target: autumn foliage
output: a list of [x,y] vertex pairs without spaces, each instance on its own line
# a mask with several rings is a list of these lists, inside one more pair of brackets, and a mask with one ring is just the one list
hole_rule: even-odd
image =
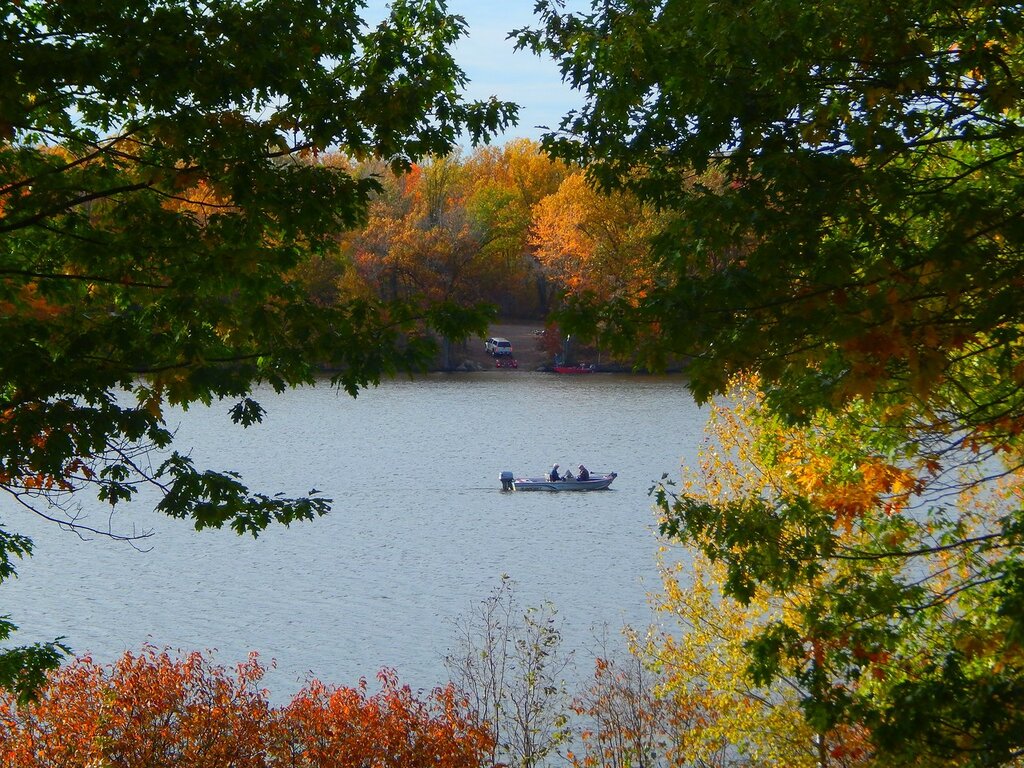
[[284,707],[273,707],[260,683],[265,670],[255,653],[231,673],[198,651],[179,657],[148,647],[138,654],[128,652],[112,666],[100,665],[82,656],[52,674],[36,702],[20,706],[9,692],[0,692],[0,763],[7,768],[38,768],[42,766],[141,768],[172,765],[193,768],[377,768],[402,767],[471,768],[480,765],[489,748],[488,734],[469,714],[451,686],[434,690],[425,699],[417,696],[388,669],[379,674],[380,691],[371,694],[365,679],[355,687],[333,687],[313,680]]
[[912,444],[890,426],[883,403],[855,402],[839,413],[818,413],[808,425],[792,424],[769,409],[757,378],[738,379],[729,397],[713,405],[700,466],[684,472],[680,492],[663,485],[658,493],[664,534],[688,547],[692,560],[685,570],[667,568],[658,610],[680,626],[651,641],[647,657],[667,671],[663,691],[685,706],[699,705],[708,716],[687,734],[690,755],[706,758],[724,744],[775,765],[1019,765],[1021,706],[1020,602],[1013,596],[1019,565],[1005,554],[1019,552],[1013,516],[1024,497],[1019,455],[996,455],[964,443],[951,446],[935,437]]
[[673,699],[659,694],[656,687],[662,678],[640,659],[638,654],[626,660],[599,657],[594,660],[594,672],[590,686],[575,699],[573,709],[583,724],[579,734],[579,750],[568,753],[572,768],[622,768],[673,765],[672,758],[676,751],[673,747],[692,726],[688,713],[678,707]]
[[531,236],[540,203],[556,193],[569,168],[546,157],[536,143],[518,139],[501,148],[481,146],[465,157],[457,153],[444,157],[427,158],[398,175],[378,161],[360,165],[360,174],[380,180],[381,190],[371,202],[365,224],[340,236],[338,257],[353,287],[383,298],[450,299],[465,303],[485,301],[499,307],[502,315],[542,317],[548,311],[548,290],[561,287],[560,277],[541,268]]
[[652,239],[665,224],[665,218],[630,193],[600,193],[581,171],[576,171],[562,182],[557,191],[538,202],[534,209],[531,238],[537,259],[549,277],[569,295],[588,293],[607,300],[614,296],[630,298],[643,295],[650,287],[655,273],[650,251]]

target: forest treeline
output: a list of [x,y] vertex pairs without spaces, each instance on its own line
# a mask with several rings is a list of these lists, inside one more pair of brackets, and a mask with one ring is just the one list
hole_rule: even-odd
[[550,157],[542,151],[539,142],[520,138],[499,146],[487,145],[441,157],[427,158],[396,174],[382,161],[358,163],[336,154],[306,160],[341,167],[359,178],[373,179],[380,186],[370,200],[365,224],[337,234],[337,249],[300,264],[297,276],[315,300],[328,305],[366,294],[385,301],[454,301],[464,305],[489,304],[501,319],[544,322],[568,295],[589,294],[602,300],[645,292],[653,275],[650,242],[666,217],[628,192],[600,194],[587,182],[583,168]]

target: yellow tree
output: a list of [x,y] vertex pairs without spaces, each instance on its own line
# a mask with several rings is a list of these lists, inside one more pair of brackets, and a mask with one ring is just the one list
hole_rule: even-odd
[[[664,603],[692,627],[739,610],[732,625],[742,636],[727,646],[744,660],[737,672],[768,702],[790,695],[815,735],[816,765],[872,759],[911,765],[1019,765],[1022,709],[1018,702],[1024,661],[1013,592],[1019,572],[1014,519],[1024,494],[1021,455],[1007,442],[995,453],[964,440],[962,434],[920,435],[916,443],[890,425],[892,405],[855,400],[837,413],[816,413],[800,426],[781,420],[752,385],[727,409],[714,409],[713,434],[699,472],[686,476],[681,494],[665,485],[658,491],[663,533],[699,551],[711,590],[703,599],[704,580],[669,591]],[[691,631],[681,657],[677,641],[662,642],[660,650],[683,671],[679,679],[687,695],[695,688],[690,673],[706,675],[713,664],[699,654],[709,643]],[[730,703],[724,723],[743,710]],[[708,688],[722,693],[722,680]]]
[[533,206],[540,200],[557,191],[559,185],[569,172],[568,166],[545,155],[536,142],[526,139],[516,139],[501,147],[480,147],[473,151],[464,163],[465,179],[468,191],[467,206],[472,219],[481,232],[481,249],[494,268],[495,286],[501,291],[492,296],[505,313],[522,315],[534,311],[542,316],[547,313],[550,296],[549,284],[543,271],[539,270],[530,236]]
[[488,187],[499,187],[509,190],[520,205],[528,210],[544,197],[554,193],[570,172],[569,166],[559,160],[553,159],[543,152],[536,141],[519,137],[510,141],[502,147],[486,146],[477,147],[464,162],[472,193]]
[[[678,736],[670,762],[675,765],[778,765],[816,767],[867,764],[871,755],[863,729],[837,724],[823,733],[807,722],[802,706],[810,691],[807,680],[785,674],[769,686],[750,669],[750,646],[762,633],[781,623],[799,632],[811,665],[819,664],[824,639],[802,618],[811,603],[813,584],[778,593],[766,585],[744,585],[746,600],[735,600],[724,593],[739,586],[723,559],[712,558],[699,546],[688,546],[682,558],[662,558],[663,591],[654,598],[657,613],[678,627],[650,637],[641,652],[663,676],[661,694],[671,699],[686,731]],[[840,504],[849,515],[885,496],[893,505],[903,505],[913,484],[910,473],[876,462],[865,462],[861,474],[843,477],[825,445],[852,435],[786,426],[760,417],[762,399],[753,380],[737,381],[729,398],[712,405],[698,467],[683,469],[682,493],[697,502],[727,509],[753,498],[776,499],[799,494],[819,494],[824,504]],[[857,547],[856,534],[841,523],[845,546]]]

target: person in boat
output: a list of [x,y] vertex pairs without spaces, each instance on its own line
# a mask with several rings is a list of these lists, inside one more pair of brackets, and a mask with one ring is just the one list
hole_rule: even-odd
[[578,467],[578,472],[577,479],[583,481],[590,479],[590,474],[588,469],[584,465],[580,464]]
[[558,464],[554,464],[550,471],[549,476],[549,481],[555,482],[561,479],[558,472],[559,466]]

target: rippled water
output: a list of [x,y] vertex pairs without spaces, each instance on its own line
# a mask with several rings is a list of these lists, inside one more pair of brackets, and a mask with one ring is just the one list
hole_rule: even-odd
[[[36,539],[36,556],[20,565],[20,579],[3,586],[0,614],[9,614],[22,628],[16,639],[24,643],[65,634],[74,649],[107,661],[146,642],[177,648],[217,649],[216,660],[231,665],[253,650],[278,663],[266,682],[276,697],[290,696],[309,675],[347,685],[388,665],[415,687],[431,687],[446,679],[441,657],[455,640],[451,620],[466,614],[508,574],[523,606],[551,600],[558,608],[567,647],[586,648],[596,626],[647,625],[651,620],[645,593],[657,587],[655,520],[647,490],[664,472],[677,476],[680,462],[695,459],[704,419],[679,379],[612,376],[563,377],[523,372],[490,372],[390,382],[352,399],[325,386],[258,397],[269,412],[264,424],[245,430],[230,425],[224,405],[177,414],[179,451],[189,447],[199,466],[240,471],[251,486],[268,493],[302,493],[314,486],[335,500],[333,513],[316,522],[268,532],[255,541],[221,531],[196,533],[186,524],[160,518],[142,509],[118,513],[117,526],[154,529],[145,552],[102,539],[88,541],[5,509],[3,523]],[[564,468],[584,463],[593,471],[619,472],[611,491],[582,494],[501,493],[498,472],[540,475],[556,460]],[[105,524],[105,512],[94,507],[89,522]]]

